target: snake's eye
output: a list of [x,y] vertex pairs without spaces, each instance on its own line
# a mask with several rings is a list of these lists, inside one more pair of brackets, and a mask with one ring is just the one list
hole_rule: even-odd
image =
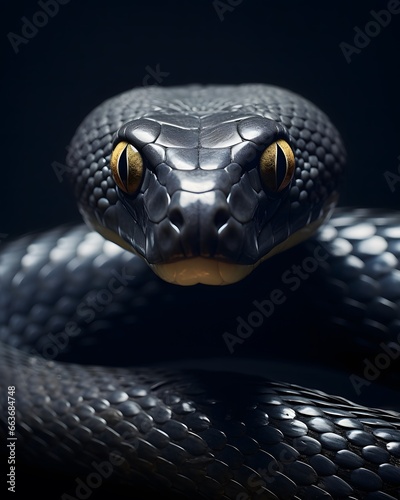
[[116,145],[111,155],[110,164],[112,176],[118,187],[128,194],[133,194],[139,188],[143,174],[143,161],[141,156],[135,147],[128,143],[123,141]]
[[266,189],[275,192],[282,191],[289,183],[292,179],[295,168],[295,157],[292,149],[286,141],[282,140],[278,140],[266,148],[261,157],[260,162],[260,172],[261,178]]

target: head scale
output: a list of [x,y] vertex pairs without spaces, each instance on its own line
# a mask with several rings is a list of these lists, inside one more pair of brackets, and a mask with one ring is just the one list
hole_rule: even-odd
[[68,160],[80,209],[86,221],[105,236],[143,257],[158,274],[168,281],[184,284],[204,283],[213,284],[230,283],[242,278],[264,259],[308,237],[330,213],[337,199],[337,189],[345,160],[345,154],[339,134],[326,116],[307,100],[280,88],[262,85],[244,85],[235,87],[205,86],[135,89],[107,101],[93,111],[82,124],[73,139]]

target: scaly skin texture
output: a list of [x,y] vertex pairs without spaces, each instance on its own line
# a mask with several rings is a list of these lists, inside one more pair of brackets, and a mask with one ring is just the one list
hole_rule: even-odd
[[[76,195],[85,220],[97,229],[114,233],[150,264],[163,263],[200,256],[240,264],[254,264],[300,229],[327,214],[336,195],[345,159],[345,152],[338,133],[326,115],[308,101],[289,91],[267,85],[244,85],[235,87],[218,86],[135,89],[107,101],[93,111],[79,128],[72,142],[68,161]],[[289,187],[278,194],[264,189],[259,172],[260,157],[267,146],[280,138],[290,143],[296,157],[296,169]],[[111,175],[109,164],[111,148],[120,141],[127,141],[136,147],[142,155],[145,165],[144,177],[138,193],[132,197],[117,189]]]
[[[103,476],[124,485],[127,495],[155,491],[161,497],[248,499],[247,498],[290,499],[307,498],[395,499],[400,497],[400,416],[397,390],[399,386],[400,237],[397,214],[340,210],[312,239],[264,261],[246,280],[224,288],[203,286],[188,289],[161,282],[141,259],[83,227],[61,227],[42,235],[31,235],[6,245],[0,255],[1,289],[6,291],[0,302],[1,435],[7,437],[6,388],[15,385],[17,418],[18,456],[28,464],[38,463],[46,471],[76,474],[86,485],[90,474],[102,468]],[[308,102],[284,90],[265,86],[214,89],[137,89],[107,102],[92,113],[74,138],[69,160],[76,170],[72,173],[83,216],[94,226],[116,233],[150,262],[200,255],[245,263],[254,262],[300,228],[319,218],[329,197],[335,193],[345,154],[336,131],[324,115]],[[223,181],[233,163],[234,144],[222,146],[221,141],[234,140],[251,143],[243,131],[252,119],[250,128],[264,148],[273,136],[270,122],[254,121],[256,114],[276,120],[279,137],[286,137],[295,149],[297,168],[290,186],[280,194],[272,194],[257,184],[256,155],[244,156],[230,189],[242,190],[247,194],[228,195]],[[132,142],[144,137],[149,144],[139,146],[146,160],[146,173],[138,195],[128,198],[116,189],[107,165],[114,135],[127,139],[127,128],[123,124],[145,116],[160,133],[130,127]],[[172,199],[181,195],[189,183],[196,194],[211,172],[215,190],[223,194],[214,197],[228,227],[230,223],[247,229],[226,233],[228,243],[224,254],[223,231],[216,231],[215,221],[203,245],[192,243],[193,207],[178,209]],[[189,160],[188,136],[183,133],[180,151],[166,140],[178,142],[181,130],[193,130],[208,161],[195,167]],[[170,228],[171,205],[184,223],[170,247],[156,240],[163,222]],[[311,387],[330,387],[355,401],[301,386],[310,383]],[[179,113],[174,131],[165,127],[166,114]],[[245,214],[255,195],[263,207]],[[165,190],[171,203],[157,208]],[[197,127],[189,128],[194,112]],[[218,131],[216,116],[224,126]]]

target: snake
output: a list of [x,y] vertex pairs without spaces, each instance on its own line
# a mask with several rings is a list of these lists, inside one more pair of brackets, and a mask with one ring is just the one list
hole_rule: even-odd
[[30,233],[2,244],[0,259],[1,290],[0,323],[1,436],[17,460],[15,481],[18,488],[18,466],[38,467],[43,475],[61,474],[70,479],[61,498],[88,498],[92,493],[121,486],[130,498],[144,492],[162,498],[249,499],[345,499],[391,500],[400,498],[400,434],[399,373],[397,359],[400,353],[400,219],[397,211],[336,207],[347,161],[343,138],[325,113],[307,99],[278,86],[263,84],[195,85],[133,88],[103,102],[83,120],[71,141],[61,175],[68,177],[85,223],[61,225],[47,231]]

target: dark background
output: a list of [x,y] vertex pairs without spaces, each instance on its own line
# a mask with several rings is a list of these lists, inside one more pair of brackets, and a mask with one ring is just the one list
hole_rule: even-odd
[[[341,202],[346,205],[400,208],[400,182],[390,189],[384,175],[388,171],[398,175],[400,149],[399,48],[400,14],[394,15],[388,25],[357,54],[352,54],[350,64],[346,60],[339,45],[342,41],[354,45],[355,25],[362,30],[371,19],[370,9],[377,11],[387,7],[386,1],[338,2],[293,1],[280,2],[248,0],[229,0],[237,6],[229,6],[228,0],[221,0],[229,9],[219,15],[212,0],[192,2],[177,0],[173,2],[106,2],[69,0],[26,44],[21,43],[16,54],[7,36],[10,32],[21,36],[23,15],[30,20],[42,9],[37,1],[9,1],[4,3],[1,19],[3,110],[1,114],[2,128],[2,176],[0,206],[0,233],[14,235],[51,226],[79,217],[66,182],[60,182],[51,166],[53,162],[63,163],[70,138],[84,116],[103,100],[132,87],[148,84],[175,85],[195,82],[208,83],[264,82],[285,86],[309,98],[327,112],[344,136],[349,155],[349,166]],[[157,66],[163,74],[158,82],[149,75],[149,68],[156,70]]]
[[[29,231],[44,229],[67,221],[80,219],[66,181],[60,182],[52,167],[53,162],[64,163],[66,148],[74,131],[86,114],[102,101],[118,93],[143,84],[179,85],[189,83],[271,83],[289,88],[312,100],[329,115],[342,133],[348,150],[349,164],[341,201],[342,205],[400,209],[400,182],[390,189],[384,174],[388,172],[400,176],[400,143],[399,48],[400,14],[394,15],[386,27],[347,63],[340,47],[341,42],[353,44],[356,26],[362,30],[372,18],[370,11],[386,9],[388,2],[376,0],[353,2],[230,0],[237,7],[230,7],[227,0],[219,0],[230,8],[218,16],[213,0],[160,2],[70,0],[25,44],[20,44],[16,54],[7,36],[10,32],[20,36],[24,15],[29,21],[42,9],[37,1],[3,1],[0,27],[2,58],[1,86],[2,92],[1,130],[2,138],[0,197],[0,242]],[[35,470],[31,475],[19,466],[19,490],[25,475],[32,483]],[[158,68],[163,73],[157,82],[150,73]],[[37,480],[48,487],[49,479],[42,477],[39,469]]]

